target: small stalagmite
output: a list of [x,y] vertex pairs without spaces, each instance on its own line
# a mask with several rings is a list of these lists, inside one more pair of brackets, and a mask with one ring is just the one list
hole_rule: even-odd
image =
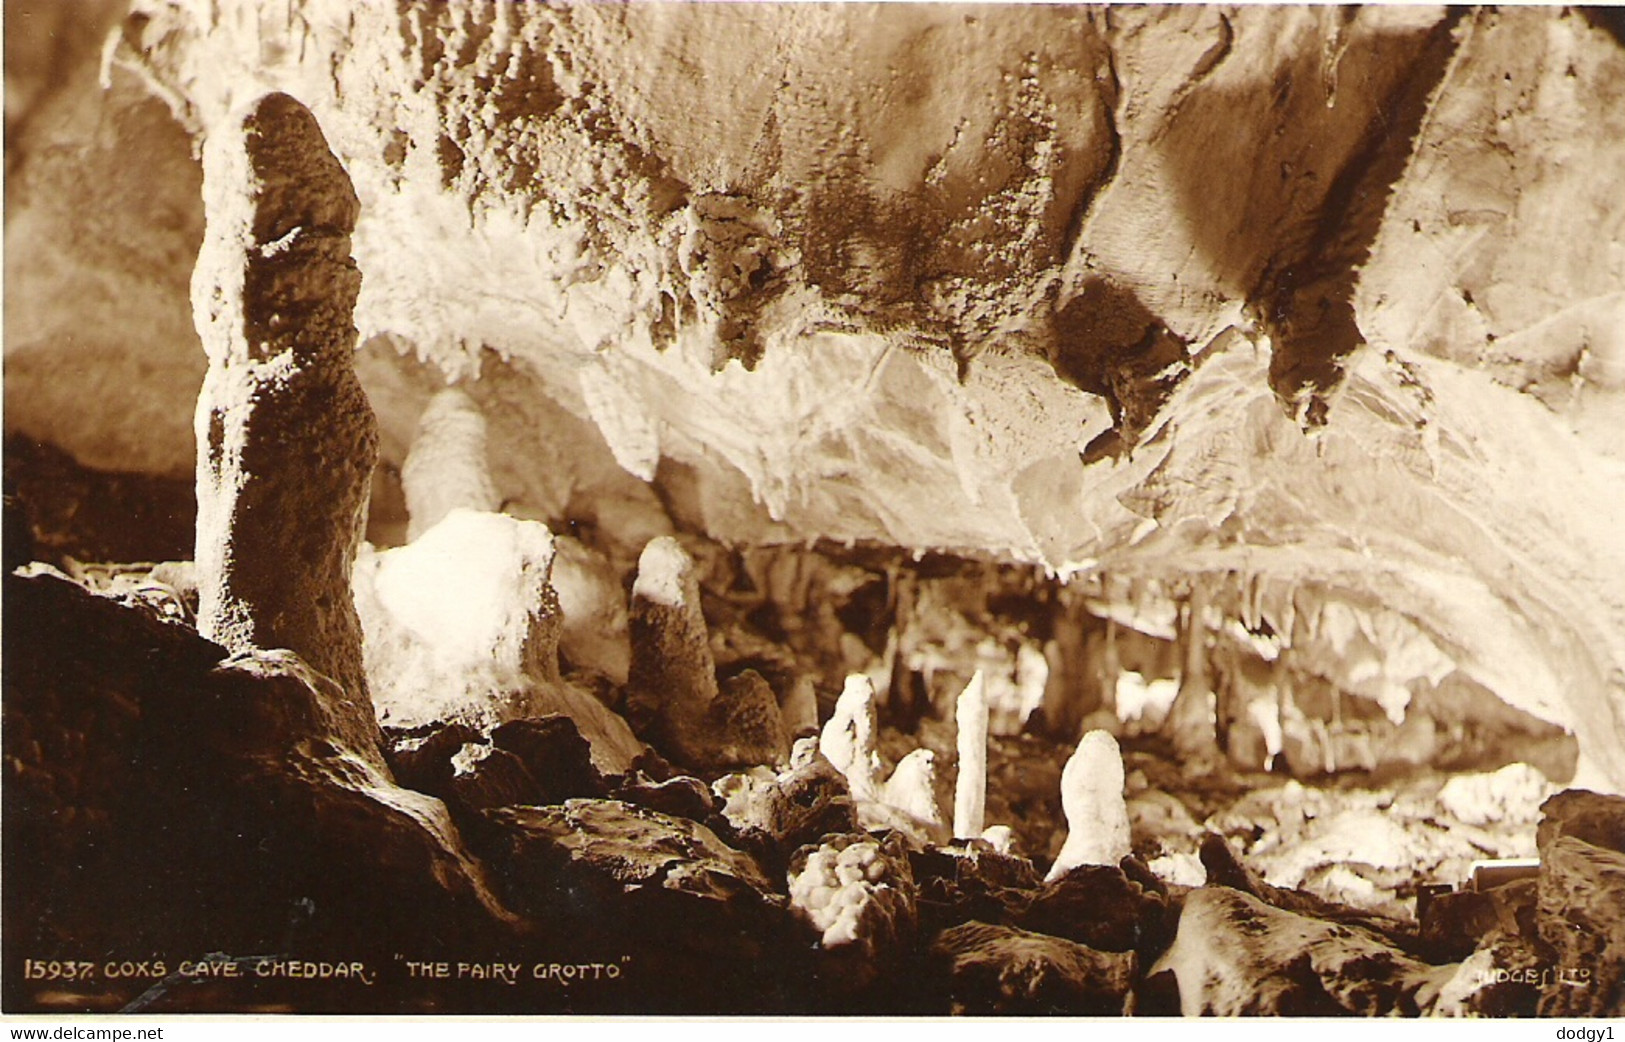
[[451,385],[432,396],[419,419],[413,443],[403,463],[401,477],[409,516],[408,539],[414,539],[434,526],[451,510],[459,507],[488,512],[497,511],[502,503],[490,475],[486,452],[486,421],[479,407],[463,388]]
[[629,615],[631,654],[627,697],[628,715],[638,733],[675,761],[687,767],[706,770],[779,763],[787,760],[791,745],[772,689],[756,672],[748,670],[719,687],[693,561],[674,538],[660,536],[646,544],[639,561]]
[[980,837],[984,831],[987,776],[988,709],[984,676],[979,669],[959,696],[956,707],[958,770],[956,782],[953,830],[955,838],[967,839]]
[[880,798],[875,776],[877,720],[873,683],[867,675],[854,673],[848,676],[833,713],[822,729],[818,748],[830,762],[845,775],[854,800],[876,802]]
[[693,560],[675,539],[662,536],[648,542],[640,555],[629,611],[631,650],[626,712],[636,732],[658,740],[662,721],[672,714],[702,715],[718,693],[714,659],[710,647]]
[[232,132],[210,134],[203,151],[206,232],[192,280],[194,320],[209,360],[195,415],[198,451],[196,551],[200,633],[234,650],[289,648],[343,687],[357,736],[375,728],[362,663],[362,632],[350,594],[350,574],[361,537],[378,440],[376,420],[354,370],[354,309],[362,280],[349,244],[360,208],[354,189],[309,110],[288,95],[275,93],[255,101]]
[[935,756],[931,750],[922,748],[911,752],[901,760],[882,788],[882,802],[932,828],[940,828],[942,822],[935,795]]
[[1079,865],[1116,865],[1131,852],[1131,834],[1124,793],[1125,775],[1120,751],[1115,739],[1107,731],[1095,730],[1085,735],[1064,768],[1061,781],[1063,810],[1068,824],[1068,837],[1045,881],[1054,881]]

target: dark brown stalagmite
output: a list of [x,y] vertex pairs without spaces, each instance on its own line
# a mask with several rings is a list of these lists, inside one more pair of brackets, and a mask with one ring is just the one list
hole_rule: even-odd
[[352,315],[362,281],[349,244],[360,206],[352,186],[309,110],[288,95],[268,94],[252,106],[236,134],[217,135],[204,146],[206,233],[193,281],[194,318],[210,361],[194,419],[198,439],[196,556],[200,588],[199,630],[230,649],[289,648],[339,683],[346,693],[346,731],[364,739],[375,726],[362,666],[361,632],[350,590],[350,573],[363,527],[368,486],[377,455],[377,422],[352,366],[356,336]]

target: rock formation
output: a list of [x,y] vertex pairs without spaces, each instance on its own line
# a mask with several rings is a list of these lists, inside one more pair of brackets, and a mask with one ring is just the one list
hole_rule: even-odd
[[943,932],[932,951],[952,960],[953,996],[952,1012],[956,1015],[1050,1015],[1101,1016],[1122,1014],[1136,973],[1134,953],[1101,953],[1064,939],[978,923],[969,923]]
[[1367,933],[1332,926],[1270,907],[1249,896],[1226,888],[1204,888],[1187,895],[1176,940],[1153,972],[1171,971],[1178,980],[1180,1011],[1188,1016],[1205,1015],[1374,1016],[1415,1015],[1431,1007],[1455,967],[1433,967],[1411,958]]
[[204,147],[206,234],[193,279],[194,313],[210,364],[196,408],[198,513],[196,546],[200,633],[234,650],[290,648],[344,687],[362,727],[371,716],[361,652],[361,630],[349,592],[351,569],[362,533],[377,449],[376,422],[353,367],[357,333],[352,319],[361,281],[350,247],[359,207],[353,187],[309,110],[288,95],[271,93],[209,138]]
[[899,843],[855,836],[833,837],[800,853],[790,867],[789,890],[791,910],[813,933],[832,967],[826,973],[845,978],[844,985],[856,989],[864,987],[894,963],[913,939],[917,918],[913,876]]
[[980,837],[984,831],[987,778],[987,739],[988,709],[983,675],[978,671],[957,699],[955,719],[957,731],[958,770],[956,776],[953,833],[958,838]]
[[455,507],[492,513],[500,507],[500,499],[489,473],[485,419],[466,391],[453,385],[432,396],[418,421],[417,431],[401,468],[401,480],[409,516],[408,541],[432,528]]
[[818,749],[846,778],[854,799],[861,802],[877,802],[880,795],[876,778],[877,754],[875,748],[877,726],[873,684],[866,675],[852,674],[847,679],[832,714],[822,727]]
[[789,754],[789,742],[774,693],[758,673],[748,670],[719,686],[692,560],[674,538],[662,537],[650,541],[639,558],[629,617],[631,652],[627,695],[628,713],[637,730],[674,760],[697,769],[714,770],[782,762]]
[[595,760],[605,771],[623,772],[643,749],[625,722],[588,693],[560,680],[556,650],[563,620],[549,580],[555,548],[550,532],[538,522],[457,508],[408,546],[379,551],[363,550],[354,575],[354,597],[365,633],[366,664],[381,722],[401,730],[457,721],[484,733],[508,721],[559,713],[569,716],[591,744]]
[[1124,774],[1121,756],[1116,740],[1105,731],[1093,731],[1085,735],[1068,761],[1061,778],[1061,797],[1067,824],[1067,840],[1045,880],[1053,881],[1079,865],[1114,865],[1130,853],[1130,829],[1124,796]]
[[941,812],[937,805],[935,792],[936,784],[935,755],[930,749],[916,749],[901,760],[881,788],[881,802],[900,811],[932,828],[939,828],[943,825]]

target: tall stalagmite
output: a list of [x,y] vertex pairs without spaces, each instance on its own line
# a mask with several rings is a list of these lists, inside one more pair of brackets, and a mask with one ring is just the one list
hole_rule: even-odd
[[272,93],[256,101],[232,131],[212,135],[203,148],[206,233],[193,278],[193,315],[210,362],[194,416],[198,443],[196,556],[200,589],[199,630],[230,649],[289,648],[342,685],[358,729],[373,724],[362,664],[360,627],[350,592],[350,573],[361,535],[378,441],[375,417],[354,371],[354,309],[362,278],[350,250],[359,204],[352,185],[308,109],[287,95]]

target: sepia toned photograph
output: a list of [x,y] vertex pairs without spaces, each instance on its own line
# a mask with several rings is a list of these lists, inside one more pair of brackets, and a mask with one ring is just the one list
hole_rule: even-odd
[[0,1010],[45,1016],[241,1014],[857,1017],[1625,1017],[1625,8],[450,0],[5,0],[3,655],[0,659]]

